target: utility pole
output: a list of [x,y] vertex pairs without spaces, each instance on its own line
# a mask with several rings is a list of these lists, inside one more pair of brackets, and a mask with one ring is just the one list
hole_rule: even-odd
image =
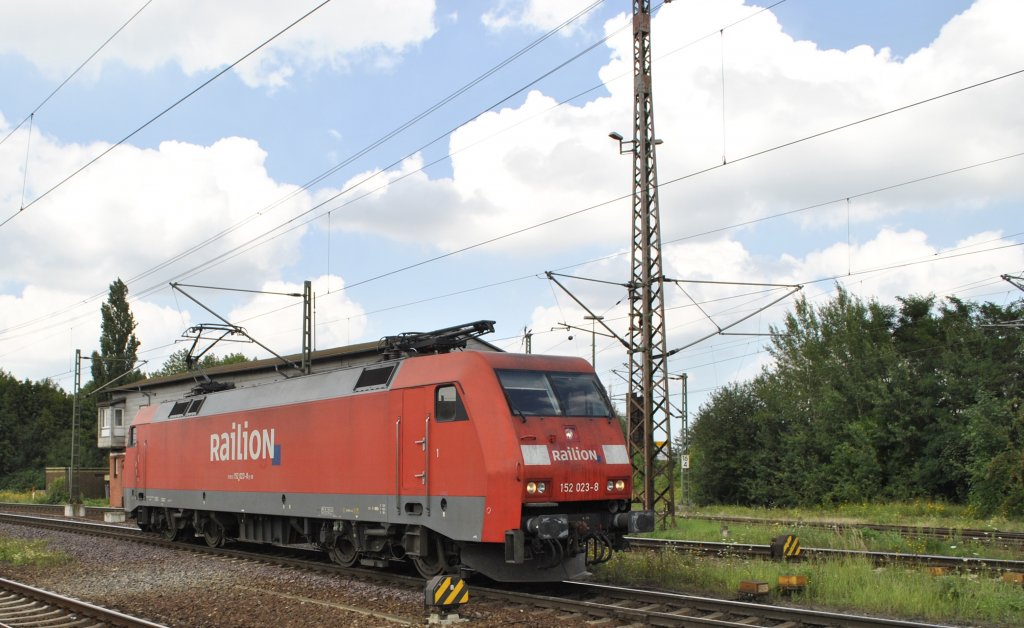
[[[628,143],[633,159],[633,194],[629,331],[629,366],[630,370],[627,421],[634,480],[634,491],[645,509],[654,510],[662,528],[674,520],[674,470],[671,463],[671,443],[665,322],[664,291],[655,146],[661,142],[655,138],[651,66],[652,62],[650,0],[633,0],[634,125],[632,142],[624,142],[617,133],[610,136],[620,141],[620,153]],[[655,441],[656,434],[664,439]]]
[[585,315],[583,319],[592,321],[591,338],[592,336],[592,355],[591,366],[596,370],[596,322],[603,319],[605,317],[597,315]]
[[69,502],[73,507],[81,503],[80,490],[75,466],[80,466],[80,407],[81,373],[81,349],[76,349],[75,356],[73,402],[71,428],[71,454],[67,485],[69,496]]
[[688,392],[688,373],[670,377],[681,381],[680,415],[682,428],[681,439],[682,451],[680,455],[680,486],[682,493],[682,502],[684,510],[688,510],[691,505],[691,499],[689,479],[689,475],[691,460],[689,454]]
[[302,369],[303,373],[309,375],[312,371],[312,360],[311,356],[313,348],[313,337],[312,289],[310,280],[304,281],[303,302],[303,321],[302,344]]

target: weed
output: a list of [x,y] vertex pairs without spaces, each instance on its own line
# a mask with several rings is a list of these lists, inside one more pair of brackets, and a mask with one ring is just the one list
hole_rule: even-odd
[[69,561],[70,557],[62,553],[49,550],[45,541],[29,541],[0,537],[0,562],[7,563],[17,566],[33,565],[38,566],[50,566],[63,564]]

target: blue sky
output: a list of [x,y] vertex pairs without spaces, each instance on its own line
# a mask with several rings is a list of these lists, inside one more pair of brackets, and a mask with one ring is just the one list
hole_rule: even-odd
[[[8,253],[0,272],[0,367],[20,378],[51,379],[70,388],[73,350],[97,347],[100,303],[115,276],[128,280],[148,370],[159,368],[186,327],[211,318],[167,287],[168,281],[291,292],[307,278],[316,282],[318,348],[486,318],[499,321],[492,341],[509,350],[521,349],[523,328],[534,329],[534,351],[590,356],[590,334],[551,329],[561,323],[585,327],[582,310],[542,275],[548,269],[621,283],[628,274],[629,200],[630,166],[606,133],[631,131],[629,3],[525,0],[329,3],[238,69],[228,72],[52,192],[50,188],[306,11],[316,3],[71,1],[46,4],[4,3],[0,12],[0,201],[0,248]],[[978,165],[1024,151],[1023,77],[1018,75],[757,156],[762,151],[1021,69],[1024,44],[1013,30],[1024,10],[1015,0],[786,1],[769,10],[737,0],[678,0],[659,9],[653,24],[655,106],[666,274],[673,278],[805,285],[804,294],[817,303],[829,297],[835,276],[860,296],[888,301],[910,292],[1005,302],[1017,293],[998,274],[1022,272],[1021,157]],[[669,345],[681,346],[757,309],[780,294],[702,285],[667,291]],[[716,387],[751,376],[767,362],[763,337],[715,337],[673,357],[671,371],[691,373],[692,410]],[[195,295],[281,353],[299,349],[300,310],[288,298],[193,290]],[[623,332],[622,289],[569,280],[566,285]],[[621,394],[621,349],[599,338],[598,370],[614,394]],[[138,9],[140,14],[23,126],[11,132],[77,66]],[[449,97],[590,5],[590,11],[450,101]],[[790,299],[756,315],[736,330],[764,333],[783,316]],[[370,146],[422,114],[427,115],[379,146]],[[305,190],[299,187],[334,168],[338,170]],[[970,165],[965,172],[906,183]],[[187,252],[225,229],[228,235]],[[229,347],[259,356],[257,347]],[[949,252],[973,254],[942,261]]]

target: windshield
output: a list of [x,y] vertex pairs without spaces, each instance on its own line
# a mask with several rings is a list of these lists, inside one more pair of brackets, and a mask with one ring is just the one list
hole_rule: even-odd
[[497,374],[507,397],[513,413],[524,415],[549,416],[597,417],[608,417],[612,415],[606,396],[596,376],[592,374],[581,373],[498,370]]

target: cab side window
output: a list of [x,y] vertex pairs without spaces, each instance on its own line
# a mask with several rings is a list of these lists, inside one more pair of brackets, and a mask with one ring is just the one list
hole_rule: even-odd
[[437,388],[435,399],[435,418],[439,422],[464,421],[469,419],[464,405],[455,385],[442,385]]

